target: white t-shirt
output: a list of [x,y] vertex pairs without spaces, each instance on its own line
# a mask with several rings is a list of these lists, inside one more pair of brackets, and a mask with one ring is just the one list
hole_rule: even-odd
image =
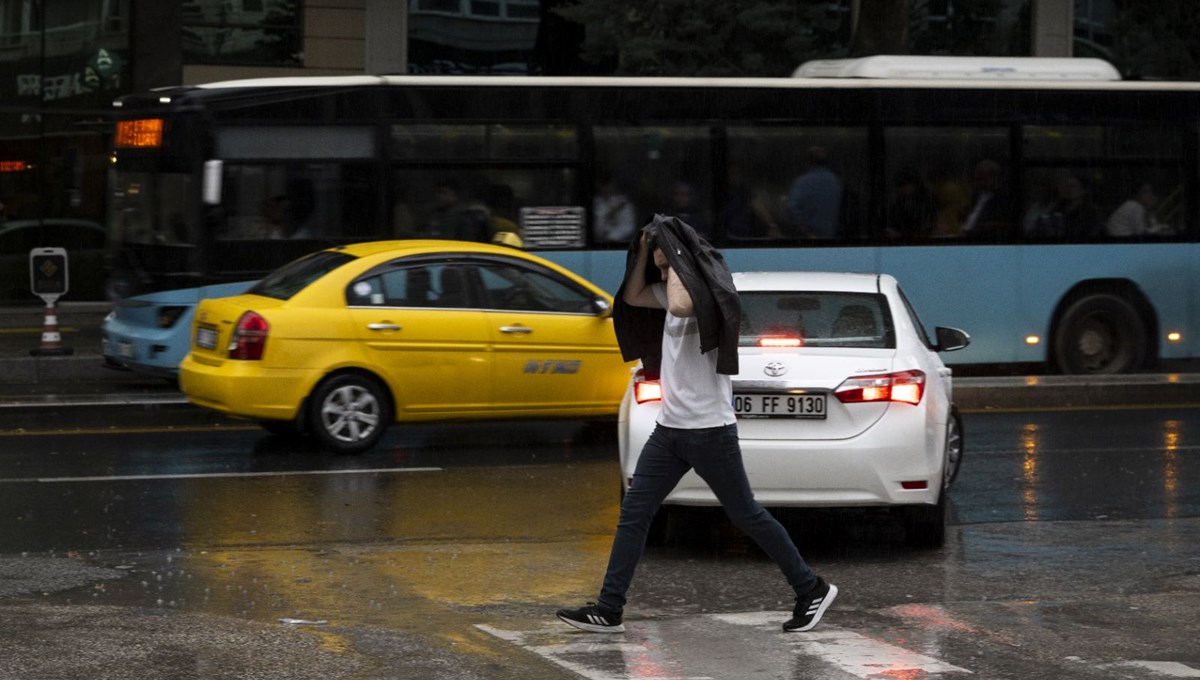
[[[735,423],[736,417],[733,410],[731,376],[716,372],[717,354],[715,350],[702,354],[700,350],[699,325],[696,317],[677,317],[668,312],[663,336],[660,380],[663,394],[662,406],[656,422],[664,426],[683,429],[699,429],[723,426]],[[652,292],[663,307],[668,307],[665,283],[651,284]]]

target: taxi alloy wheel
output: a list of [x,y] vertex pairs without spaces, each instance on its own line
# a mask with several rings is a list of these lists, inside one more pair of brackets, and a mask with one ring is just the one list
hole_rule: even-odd
[[360,453],[370,449],[381,439],[388,423],[388,397],[377,381],[367,376],[352,374],[342,374],[330,378],[323,382],[314,393],[311,405],[310,422],[315,433],[325,447],[337,453],[349,454]]

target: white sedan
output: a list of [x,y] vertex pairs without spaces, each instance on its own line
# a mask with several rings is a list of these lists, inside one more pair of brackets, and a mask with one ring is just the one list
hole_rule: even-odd
[[[938,327],[931,340],[894,277],[884,274],[790,272],[734,273],[743,311],[739,342],[739,373],[733,377],[734,404],[744,464],[757,500],[766,507],[888,507],[902,511],[909,544],[936,548],[945,541],[946,493],[958,472],[964,448],[961,421],[952,402],[951,373],[937,354],[966,347],[970,338],[958,329]],[[624,489],[628,489],[640,453],[653,428],[662,402],[658,384],[638,368],[625,395],[619,414],[619,445]],[[718,506],[717,498],[694,472],[689,472],[664,502],[669,505]]]

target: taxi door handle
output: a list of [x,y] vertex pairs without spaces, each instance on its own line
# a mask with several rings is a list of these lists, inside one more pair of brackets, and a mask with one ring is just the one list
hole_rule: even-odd
[[389,323],[372,323],[367,326],[369,330],[378,331],[397,331],[403,329],[400,325]]
[[533,329],[525,326],[502,326],[498,329],[503,333],[510,334],[514,333],[523,334],[528,334],[533,332]]

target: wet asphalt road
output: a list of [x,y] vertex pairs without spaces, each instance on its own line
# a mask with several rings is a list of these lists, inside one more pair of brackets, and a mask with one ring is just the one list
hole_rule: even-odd
[[567,423],[414,427],[394,430],[377,450],[357,458],[329,456],[302,441],[278,438],[229,422],[182,421],[166,430],[139,416],[129,428],[62,423],[62,433],[0,422],[0,619],[0,678],[725,678],[1129,678],[1200,677],[1200,622],[1200,409],[966,414],[967,457],[952,496],[953,527],[945,549],[923,552],[904,548],[902,529],[888,518],[855,512],[790,512],[782,515],[811,564],[843,589],[824,625],[812,634],[783,636],[776,627],[791,604],[776,568],[713,512],[677,515],[668,546],[649,550],[630,595],[629,632],[617,639],[575,635],[550,618],[554,608],[595,597],[616,516],[618,474],[613,437]]

